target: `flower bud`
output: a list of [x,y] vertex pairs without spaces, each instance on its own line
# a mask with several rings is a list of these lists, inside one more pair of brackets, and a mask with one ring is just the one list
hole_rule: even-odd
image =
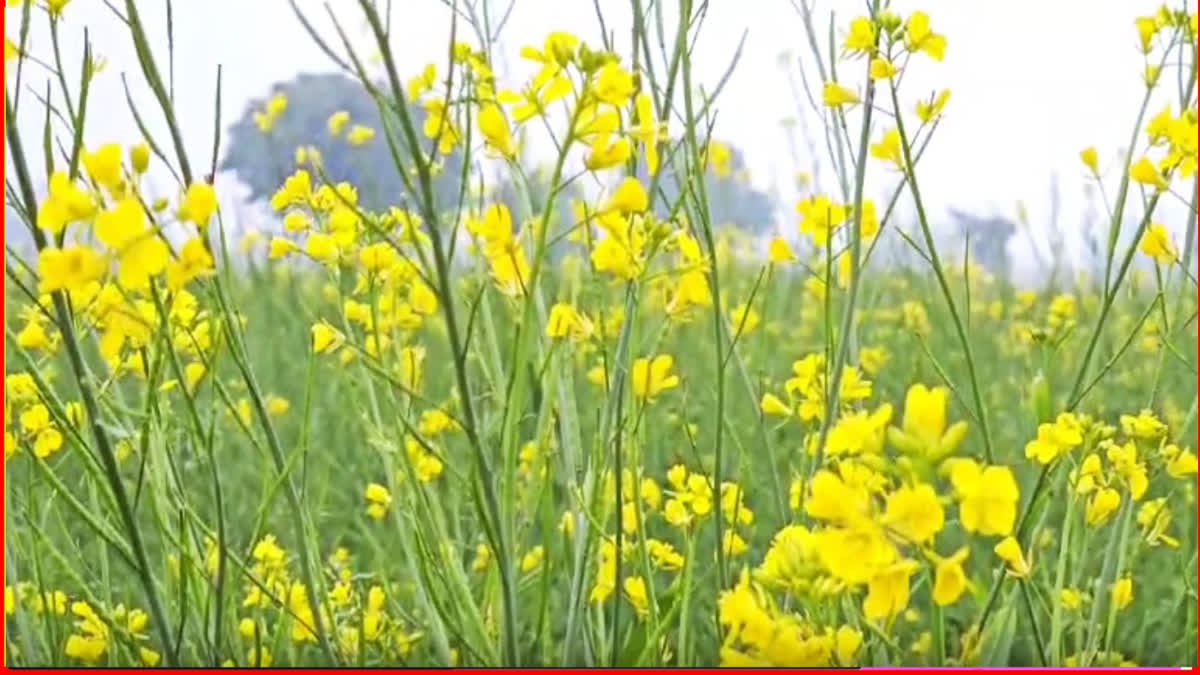
[[131,163],[136,174],[142,174],[147,170],[150,160],[150,147],[145,143],[140,143],[130,148],[130,155]]

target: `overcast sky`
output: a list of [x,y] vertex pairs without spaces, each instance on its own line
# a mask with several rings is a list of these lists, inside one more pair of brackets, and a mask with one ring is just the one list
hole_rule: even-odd
[[[933,28],[949,37],[945,63],[915,60],[904,83],[911,97],[945,87],[954,91],[942,126],[918,172],[934,214],[956,207],[987,215],[1014,216],[1018,199],[1024,201],[1035,226],[1049,218],[1051,176],[1058,175],[1064,219],[1076,223],[1083,217],[1085,176],[1078,159],[1079,149],[1094,144],[1109,167],[1128,138],[1140,99],[1142,62],[1132,19],[1153,12],[1159,3],[1149,0],[896,0],[893,4],[902,14],[921,8],[931,15]],[[284,0],[175,0],[177,108],[190,155],[207,159],[211,146],[216,64],[224,64],[223,119],[240,117],[249,100],[264,96],[271,84],[303,72],[329,71],[334,67],[306,35]],[[696,79],[712,87],[723,72],[744,32],[748,37],[739,65],[719,100],[716,135],[743,149],[755,184],[776,189],[785,207],[796,200],[791,180],[797,169],[786,149],[781,121],[802,113],[780,66],[780,54],[809,59],[800,19],[789,0],[713,0],[696,56]],[[94,84],[86,137],[89,144],[137,141],[138,134],[123,98],[120,75],[127,73],[139,104],[150,111],[152,103],[124,28],[100,0],[72,0],[65,11],[66,58],[76,61],[84,25],[108,66]],[[597,45],[601,35],[592,0],[517,0],[498,46],[514,79],[500,78],[514,85],[529,72],[516,55],[523,44],[539,44],[549,30],[568,30]],[[415,74],[426,61],[443,59],[449,14],[440,0],[395,1],[393,49],[403,76]],[[166,58],[165,2],[137,2],[161,62]],[[598,0],[619,48],[628,53],[629,12],[625,1]],[[836,11],[839,31],[865,6],[863,0],[816,0],[819,32],[825,30],[830,10]],[[355,0],[328,0],[350,29],[361,35],[362,23]],[[333,37],[323,1],[297,0],[326,36]],[[40,113],[24,103],[20,122],[27,138],[40,136]],[[1182,232],[1184,207],[1163,211],[1172,230]],[[35,32],[35,54],[48,55],[43,31]],[[33,82],[44,88],[44,72],[32,71]],[[491,0],[494,7],[503,8],[508,0]]]

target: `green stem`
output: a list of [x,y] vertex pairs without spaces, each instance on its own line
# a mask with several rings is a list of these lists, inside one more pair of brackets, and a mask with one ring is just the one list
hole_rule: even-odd
[[[56,320],[66,348],[71,369],[82,399],[109,486],[117,503],[119,514],[129,537],[135,564],[134,568],[145,593],[153,622],[163,645],[165,662],[172,666],[178,664],[178,655],[171,647],[167,618],[160,599],[142,537],[126,488],[121,478],[110,438],[102,424],[99,407],[88,377],[67,300],[61,291],[52,295],[56,314]],[[5,129],[13,166],[17,169],[19,185],[30,213],[37,213],[33,208],[36,204],[21,141],[16,129],[16,116],[6,90],[6,112]],[[34,223],[30,226],[39,252],[47,246],[45,235]]]
[[946,658],[945,627],[944,607],[932,600],[932,590],[934,586],[934,576],[931,569],[929,576],[929,583],[931,595],[932,632],[934,644],[933,647],[934,665],[938,667],[944,667]]
[[1038,657],[1040,664],[1044,667],[1048,665],[1045,648],[1038,623],[1033,608],[1033,601],[1029,591],[1029,580],[1025,579],[1021,579],[1019,583],[1025,609],[1033,635]]
[[[839,405],[841,380],[845,364],[849,358],[854,316],[860,286],[862,209],[871,125],[876,92],[875,81],[870,75],[870,67],[868,63],[867,68],[867,84],[856,164],[852,229],[850,233],[851,276],[847,299],[842,315],[836,354],[829,377],[824,414],[818,442],[816,460],[812,466],[812,472],[818,471],[823,462],[825,444],[830,430],[836,419]],[[826,306],[832,294],[832,276],[827,273],[825,281]],[[874,0],[872,7],[872,17],[878,16],[880,8],[880,0]],[[829,270],[831,263],[828,252],[831,241],[827,241],[826,269]],[[828,309],[825,323],[828,324]]]
[[1070,554],[1072,528],[1078,499],[1074,489],[1070,489],[1067,508],[1060,541],[1058,560],[1056,566],[1054,590],[1051,599],[1053,605],[1048,657],[1052,666],[1062,663],[1062,647],[1061,643],[1063,626],[1062,621],[1062,609],[1061,594],[1064,587],[1068,559]]
[[374,4],[368,0],[359,0],[359,5],[365,16],[380,51],[402,130],[411,149],[418,176],[422,216],[428,224],[434,255],[439,298],[451,349],[457,387],[465,421],[464,430],[472,447],[476,465],[476,476],[481,488],[486,509],[485,528],[494,535],[493,547],[499,560],[503,609],[505,618],[504,643],[504,657],[507,665],[515,666],[519,663],[516,582],[512,543],[504,535],[500,503],[492,477],[493,472],[479,436],[466,363],[466,346],[462,340],[456,314],[449,258],[442,238],[432,185],[431,169],[421,154],[414,126],[405,103],[405,97],[387,35]]
[[973,397],[985,445],[985,457],[988,463],[994,463],[994,453],[987,409],[984,405],[972,349],[951,290],[947,281],[928,220],[915,173],[912,151],[904,127],[902,110],[899,102],[897,89],[893,81],[890,88],[897,129],[904,161],[905,171],[932,267],[943,295],[947,303],[959,340],[963,347],[972,388]]
[[[692,203],[699,218],[710,259],[710,284],[713,301],[713,323],[715,355],[717,369],[714,441],[713,488],[719,492],[723,479],[723,440],[725,397],[725,372],[720,278],[716,247],[710,215],[705,174],[705,163],[702,159],[696,132],[698,124],[693,102],[692,67],[691,59],[685,48],[692,9],[692,0],[684,0],[681,7],[676,49],[681,50],[682,79],[685,109],[685,124],[688,148],[693,169],[693,185]],[[726,587],[726,571],[723,541],[724,520],[719,513],[713,518],[717,564],[717,578],[720,589]],[[714,606],[714,618],[719,629],[719,617]]]
[[676,665],[680,667],[687,667],[689,655],[691,654],[689,642],[689,629],[690,618],[689,611],[692,592],[692,581],[694,570],[693,559],[696,547],[696,538],[688,534],[687,539],[688,543],[683,573],[681,577],[682,581],[681,593],[683,594],[681,601],[680,623],[678,639],[677,657],[678,661]]

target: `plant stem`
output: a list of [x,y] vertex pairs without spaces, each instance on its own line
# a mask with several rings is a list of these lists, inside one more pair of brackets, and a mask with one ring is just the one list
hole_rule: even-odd
[[911,148],[905,131],[902,112],[895,83],[891,81],[890,88],[897,131],[899,135],[905,170],[932,267],[943,295],[946,301],[960,342],[963,347],[972,388],[972,392],[985,444],[985,457],[989,464],[995,461],[987,408],[984,404],[970,341],[967,335],[955,301],[944,272],[928,220],[916,177]]

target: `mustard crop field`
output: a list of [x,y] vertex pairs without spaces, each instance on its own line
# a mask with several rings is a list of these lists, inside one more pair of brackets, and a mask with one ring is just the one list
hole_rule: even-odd
[[[335,75],[252,101],[240,122],[222,116],[221,88],[244,64],[212,64],[204,81],[176,78],[175,26],[145,0],[6,0],[5,541],[5,663],[12,666],[500,666],[1197,665],[1197,26],[1195,8],[1174,2],[1124,25],[1119,49],[1141,74],[1120,137],[1099,139],[1070,159],[1100,201],[1094,232],[1062,235],[1094,251],[1092,266],[1053,265],[1031,281],[977,256],[972,238],[947,239],[927,199],[947,188],[923,179],[921,162],[956,103],[949,90],[922,91],[905,77],[970,51],[916,5],[877,0],[822,7],[795,2],[793,47],[804,73],[797,101],[816,139],[803,154],[824,171],[791,180],[777,231],[746,226],[755,196],[720,112],[756,104],[721,91],[741,70],[696,73],[694,44],[711,9],[705,0],[574,1],[596,27],[587,35],[546,28],[504,70],[495,65],[505,3],[444,0],[445,32],[432,62],[398,57],[392,34],[408,3],[350,0],[330,10],[271,0],[279,22],[299,25]],[[229,174],[251,183],[266,226],[248,227],[222,187]],[[111,142],[89,130],[103,118],[127,119],[128,141]],[[131,69],[113,74],[100,55],[118,46],[136,56]],[[185,88],[212,93],[206,110],[175,102]],[[83,6],[118,28],[84,33]],[[202,142],[184,142],[185,120],[205,119]]]

